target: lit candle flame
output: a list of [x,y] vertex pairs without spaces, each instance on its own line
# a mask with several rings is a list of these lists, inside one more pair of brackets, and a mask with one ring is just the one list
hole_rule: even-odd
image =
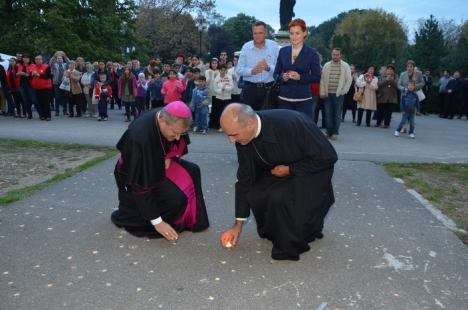
[[233,247],[232,246],[232,245],[230,241],[228,241],[225,246],[227,248]]

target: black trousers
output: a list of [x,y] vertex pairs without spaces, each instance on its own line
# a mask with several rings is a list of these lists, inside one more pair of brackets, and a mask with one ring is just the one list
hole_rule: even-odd
[[163,107],[164,105],[164,100],[162,99],[158,100],[151,100],[151,109],[153,109],[159,107]]
[[361,125],[364,111],[366,111],[366,125],[369,126],[370,126],[370,124],[373,110],[366,110],[359,108],[358,111],[358,116],[357,125],[359,126]]
[[26,116],[26,113],[25,104],[22,98],[20,91],[12,91],[11,93],[13,97],[15,103],[16,113],[17,116],[22,116],[20,115]]
[[69,115],[72,116],[74,115],[74,107],[76,107],[76,114],[78,117],[81,116],[85,105],[85,98],[83,94],[82,93],[80,94],[72,94],[69,103]]
[[37,90],[36,92],[38,101],[38,110],[40,117],[40,119],[50,119],[51,117],[51,110],[50,101],[52,96],[52,92],[51,89],[45,89],[41,90]]
[[215,97],[213,97],[212,100],[212,107],[210,115],[209,124],[209,128],[218,129],[220,128],[220,118],[221,114],[226,106],[230,103],[230,99],[226,100],[222,100]]
[[[352,112],[352,119],[354,123],[356,119],[357,104],[354,100],[348,101],[350,100],[345,100],[343,107],[342,114],[342,121],[346,120],[345,119],[345,116],[348,110],[351,110]],[[346,97],[345,99],[347,99]]]
[[383,120],[384,126],[390,126],[394,103],[379,103],[377,106],[377,113],[376,111],[377,119],[377,125],[381,125]]
[[243,95],[244,103],[250,106],[255,110],[261,110],[267,97],[268,88],[267,84],[263,83],[254,84],[256,83],[245,82],[243,90]]

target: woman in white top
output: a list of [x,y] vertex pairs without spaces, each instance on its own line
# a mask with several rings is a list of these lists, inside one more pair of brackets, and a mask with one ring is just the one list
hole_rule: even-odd
[[233,87],[231,95],[232,102],[240,102],[240,95],[242,91],[242,89],[238,87],[238,81],[239,77],[236,72],[236,68],[238,63],[239,56],[234,56],[233,61],[233,67],[232,67],[228,70],[227,74],[231,76],[233,83]]
[[81,79],[81,83],[83,87],[83,93],[84,93],[87,106],[87,112],[86,116],[89,117],[95,117],[96,115],[96,110],[97,104],[95,105],[92,104],[92,100],[91,95],[92,87],[91,85],[92,81],[92,77],[94,73],[94,68],[92,64],[90,63],[86,63],[86,72],[82,75]]
[[365,73],[360,75],[356,82],[356,86],[364,93],[364,97],[362,101],[357,103],[358,111],[358,115],[357,126],[361,125],[364,109],[366,112],[366,126],[370,127],[371,118],[372,112],[377,110],[377,103],[376,92],[378,88],[378,79],[375,75],[375,65],[369,65]]

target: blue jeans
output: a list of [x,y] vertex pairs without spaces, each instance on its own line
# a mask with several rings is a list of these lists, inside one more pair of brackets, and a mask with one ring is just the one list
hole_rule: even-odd
[[209,110],[208,106],[203,106],[201,107],[197,107],[195,110],[195,124],[197,128],[197,130],[201,131],[205,130],[205,132],[208,128],[208,110]]
[[341,122],[341,117],[343,105],[344,96],[336,96],[336,94],[328,94],[328,96],[325,100],[324,105],[327,131],[327,135],[331,136],[332,134],[338,135]]
[[410,125],[410,129],[409,134],[410,134],[414,133],[415,117],[415,112],[411,113],[403,112],[401,121],[397,129],[395,130],[399,132],[408,121]]
[[317,102],[317,101],[312,98],[304,101],[292,102],[279,99],[278,108],[281,109],[285,109],[298,111],[303,113],[310,117],[312,120],[314,117],[315,110]]

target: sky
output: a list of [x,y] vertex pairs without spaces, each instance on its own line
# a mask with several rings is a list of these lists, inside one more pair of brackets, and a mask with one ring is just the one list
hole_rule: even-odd
[[[428,0],[424,1],[412,0],[401,0],[387,1],[369,0],[349,1],[339,0],[329,1],[297,0],[294,9],[296,16],[305,20],[308,26],[317,26],[323,22],[351,9],[374,9],[378,8],[396,14],[403,22],[409,31],[409,37],[413,37],[418,24],[418,20],[422,18],[427,19],[432,14],[438,19],[452,19],[458,24],[467,19],[468,13],[468,0]],[[216,0],[216,10],[222,15],[227,18],[237,15],[239,13],[244,13],[263,21],[270,25],[277,31],[279,27],[279,6],[280,0]]]

